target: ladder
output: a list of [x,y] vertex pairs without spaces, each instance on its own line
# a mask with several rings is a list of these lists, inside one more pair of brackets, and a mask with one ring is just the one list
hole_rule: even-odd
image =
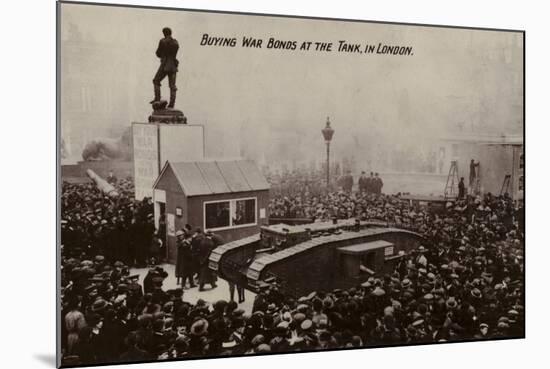
[[511,176],[510,174],[506,174],[504,177],[503,183],[500,192],[500,196],[502,196],[507,193],[509,194],[510,188]]
[[452,160],[451,163],[444,191],[444,198],[454,197],[458,197],[458,185],[459,181],[458,172],[458,164],[456,160]]

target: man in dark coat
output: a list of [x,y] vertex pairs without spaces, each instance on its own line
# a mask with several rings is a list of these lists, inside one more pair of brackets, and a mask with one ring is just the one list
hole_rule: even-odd
[[214,273],[210,270],[208,266],[209,262],[209,258],[211,251],[215,248],[215,244],[211,233],[207,233],[206,235],[202,237],[202,240],[200,244],[199,255],[199,291],[204,291],[204,284],[210,284],[213,288],[217,288],[216,281],[216,277]]
[[[191,250],[193,263],[192,266],[192,272],[194,277],[199,278],[199,272],[200,268],[199,261],[199,256],[201,245],[204,235],[201,229],[197,228],[191,239]],[[192,231],[187,231],[190,232]]]
[[351,175],[351,171],[347,170],[349,171],[346,171],[346,175],[343,176],[342,179],[341,185],[344,191],[349,192],[351,192],[353,185],[353,176]]
[[120,362],[128,362],[149,360],[154,358],[146,351],[141,349],[138,345],[138,337],[136,332],[131,332],[128,336],[126,340],[127,346],[129,347],[127,351],[123,353],[120,357]]
[[178,70],[179,61],[175,58],[179,48],[179,45],[176,39],[172,38],[172,32],[170,28],[166,27],[162,30],[164,38],[160,40],[155,54],[160,58],[161,63],[153,80],[154,90],[154,98],[151,103],[157,102],[161,100],[161,91],[160,93],[161,81],[167,76],[168,76],[170,91],[170,101],[168,105],[169,108],[173,108],[175,103],[176,93],[177,90],[176,85],[176,74]]
[[370,177],[367,178],[366,183],[366,188],[367,194],[375,193],[374,192],[375,182],[374,173],[372,172],[370,172]]
[[177,254],[176,273],[176,277],[179,282],[180,278],[182,287],[185,287],[188,279],[189,281],[189,288],[195,287],[193,279],[193,266],[195,262],[193,258],[191,242],[191,236],[183,231],[179,230],[177,233],[178,237],[177,242]]
[[460,181],[458,185],[458,197],[459,199],[463,199],[465,195],[465,190],[464,177],[461,177]]
[[118,182],[118,178],[114,175],[113,171],[111,170],[108,175],[106,179],[108,183],[114,185]]
[[367,179],[366,174],[363,170],[361,173],[361,175],[358,181],[359,192],[363,193],[368,191],[367,190],[368,178]]
[[375,173],[374,183],[375,191],[373,191],[377,194],[381,194],[382,192],[383,182],[378,173]]

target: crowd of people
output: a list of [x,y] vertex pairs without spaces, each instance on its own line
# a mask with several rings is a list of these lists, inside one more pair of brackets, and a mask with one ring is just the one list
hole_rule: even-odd
[[66,255],[79,256],[83,254],[89,256],[102,255],[110,262],[121,261],[130,266],[139,266],[143,267],[150,263],[153,257],[158,262],[164,253],[162,249],[165,244],[161,235],[165,234],[164,229],[155,230],[153,215],[153,205],[150,197],[135,201],[133,182],[129,179],[118,179],[111,174],[107,180],[116,187],[119,196],[110,196],[104,193],[93,183],[75,183],[63,182],[61,197],[61,237],[64,250]]
[[[104,255],[107,249],[98,243],[88,219],[90,210],[101,209],[101,219],[93,219],[101,225],[104,219],[121,218],[129,223],[147,224],[148,204],[121,201],[130,211],[123,211],[115,217],[110,212],[113,200],[99,195],[90,188],[83,192],[71,185],[63,185],[64,215],[70,215],[67,224],[80,229],[85,242],[81,253],[62,254],[63,347],[65,364],[139,361],[359,347],[370,346],[520,337],[524,335],[524,307],[523,260],[524,238],[523,209],[506,196],[469,196],[447,205],[443,212],[435,213],[401,200],[399,195],[387,195],[363,191],[335,191],[322,195],[278,197],[270,203],[270,215],[283,211],[285,216],[310,217],[314,219],[346,218],[377,219],[398,226],[414,227],[425,239],[414,252],[403,256],[390,273],[371,276],[358,286],[343,290],[314,291],[304,296],[289,296],[273,282],[257,294],[251,312],[241,309],[238,303],[230,300],[186,302],[184,287],[167,290],[162,286],[167,274],[161,267],[152,267],[144,281],[130,274],[131,261],[118,260],[115,254]],[[193,244],[193,232],[183,229],[178,235],[180,244]],[[209,248],[222,242],[210,235]],[[184,274],[192,284],[194,278],[186,272],[181,275],[185,286]]]
[[[339,190],[333,190],[327,191],[327,187],[320,185],[312,192],[309,183],[312,175],[296,175],[292,173],[282,177],[278,183],[270,182],[272,190],[268,211],[271,218],[297,218],[317,220],[328,220],[334,218],[344,219],[362,216],[362,209],[366,210],[369,200],[378,200],[382,194],[383,182],[378,173],[371,172],[369,177],[363,170],[356,184],[351,173],[348,169],[343,176],[338,177],[335,181]],[[289,191],[280,184],[289,181],[294,184],[298,191]],[[355,186],[357,190],[353,191]]]
[[213,289],[217,287],[216,281],[217,277],[208,267],[208,259],[213,249],[222,244],[223,240],[220,236],[208,230],[204,232],[198,227],[193,233],[191,225],[187,225],[182,229],[177,231],[176,234],[177,257],[175,271],[176,283],[184,288],[187,286],[187,281],[189,281],[189,288],[195,288],[197,283],[199,291],[204,291],[204,284],[210,284]]

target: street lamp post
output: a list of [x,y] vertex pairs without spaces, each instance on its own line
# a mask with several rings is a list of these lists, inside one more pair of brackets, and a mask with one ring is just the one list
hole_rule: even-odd
[[326,145],[327,149],[327,154],[326,173],[327,191],[329,190],[330,180],[330,143],[334,133],[334,130],[331,128],[330,123],[329,117],[327,117],[326,125],[324,129],[322,129],[322,133],[325,140]]

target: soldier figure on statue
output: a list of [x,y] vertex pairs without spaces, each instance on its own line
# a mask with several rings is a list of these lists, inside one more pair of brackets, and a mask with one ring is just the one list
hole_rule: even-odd
[[167,75],[168,77],[170,92],[170,100],[167,108],[174,108],[177,88],[176,87],[176,73],[177,75],[179,61],[175,58],[179,48],[179,45],[176,39],[172,38],[172,32],[170,28],[166,27],[162,31],[165,37],[160,40],[156,53],[157,57],[159,57],[161,62],[153,80],[154,90],[154,98],[150,103],[154,105],[156,103],[161,101],[161,82]]

